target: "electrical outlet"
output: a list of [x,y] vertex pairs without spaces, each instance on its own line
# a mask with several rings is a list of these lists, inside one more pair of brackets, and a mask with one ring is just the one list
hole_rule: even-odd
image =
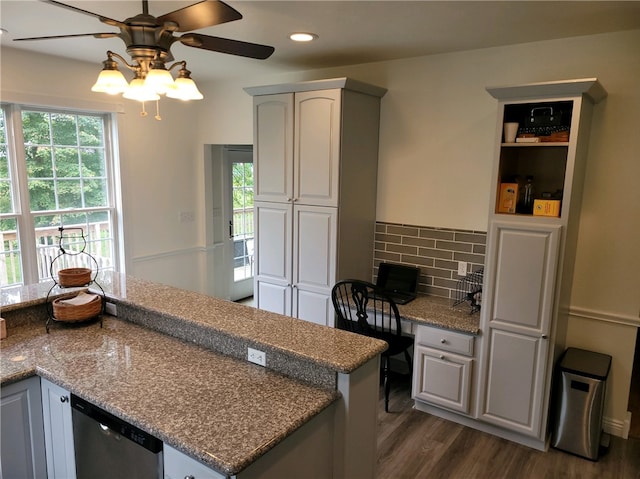
[[265,352],[254,349],[249,346],[247,357],[248,361],[262,366],[266,366],[266,356]]
[[458,268],[457,272],[458,276],[466,276],[467,274],[467,263],[462,261],[458,261]]
[[110,302],[106,302],[105,305],[105,310],[106,314],[108,314],[112,316],[117,316],[117,309],[115,304]]

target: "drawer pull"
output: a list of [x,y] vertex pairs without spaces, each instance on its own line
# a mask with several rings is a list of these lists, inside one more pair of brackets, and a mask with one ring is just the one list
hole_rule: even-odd
[[447,341],[445,340],[447,339],[441,338],[440,341],[441,344],[446,344]]
[[444,360],[445,358],[445,356],[441,354],[439,355],[439,359]]

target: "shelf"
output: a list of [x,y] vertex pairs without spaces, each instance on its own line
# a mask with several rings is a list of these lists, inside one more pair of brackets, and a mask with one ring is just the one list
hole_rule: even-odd
[[501,147],[568,147],[570,142],[532,142],[530,143],[501,143]]

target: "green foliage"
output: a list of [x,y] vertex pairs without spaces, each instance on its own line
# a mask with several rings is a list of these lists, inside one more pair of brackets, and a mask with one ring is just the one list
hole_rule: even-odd
[[[42,211],[71,208],[107,206],[107,199],[103,122],[100,116],[53,113],[34,111],[23,111],[22,115],[25,153],[29,188],[30,206],[32,211]],[[44,223],[35,226],[46,226]]]

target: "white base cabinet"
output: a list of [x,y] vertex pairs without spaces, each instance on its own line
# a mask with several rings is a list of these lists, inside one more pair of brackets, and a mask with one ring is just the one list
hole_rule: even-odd
[[41,384],[46,454],[47,458],[47,479],[75,479],[76,474],[72,419],[70,396],[69,392],[63,388],[43,378]]
[[193,459],[172,447],[164,444],[163,449],[164,471],[164,479],[185,479],[189,478],[198,479],[225,479],[227,476],[221,474]]
[[40,381],[40,377],[33,377],[1,387],[0,414],[0,437],[2,449],[0,464],[0,477],[4,479],[25,478],[41,479],[46,476],[45,440],[44,439]]
[[442,407],[465,414],[469,414],[471,406],[471,395],[473,359],[473,349],[474,337],[466,334],[422,325],[417,325],[416,342],[414,349],[414,366],[412,388],[412,396],[415,400]]

